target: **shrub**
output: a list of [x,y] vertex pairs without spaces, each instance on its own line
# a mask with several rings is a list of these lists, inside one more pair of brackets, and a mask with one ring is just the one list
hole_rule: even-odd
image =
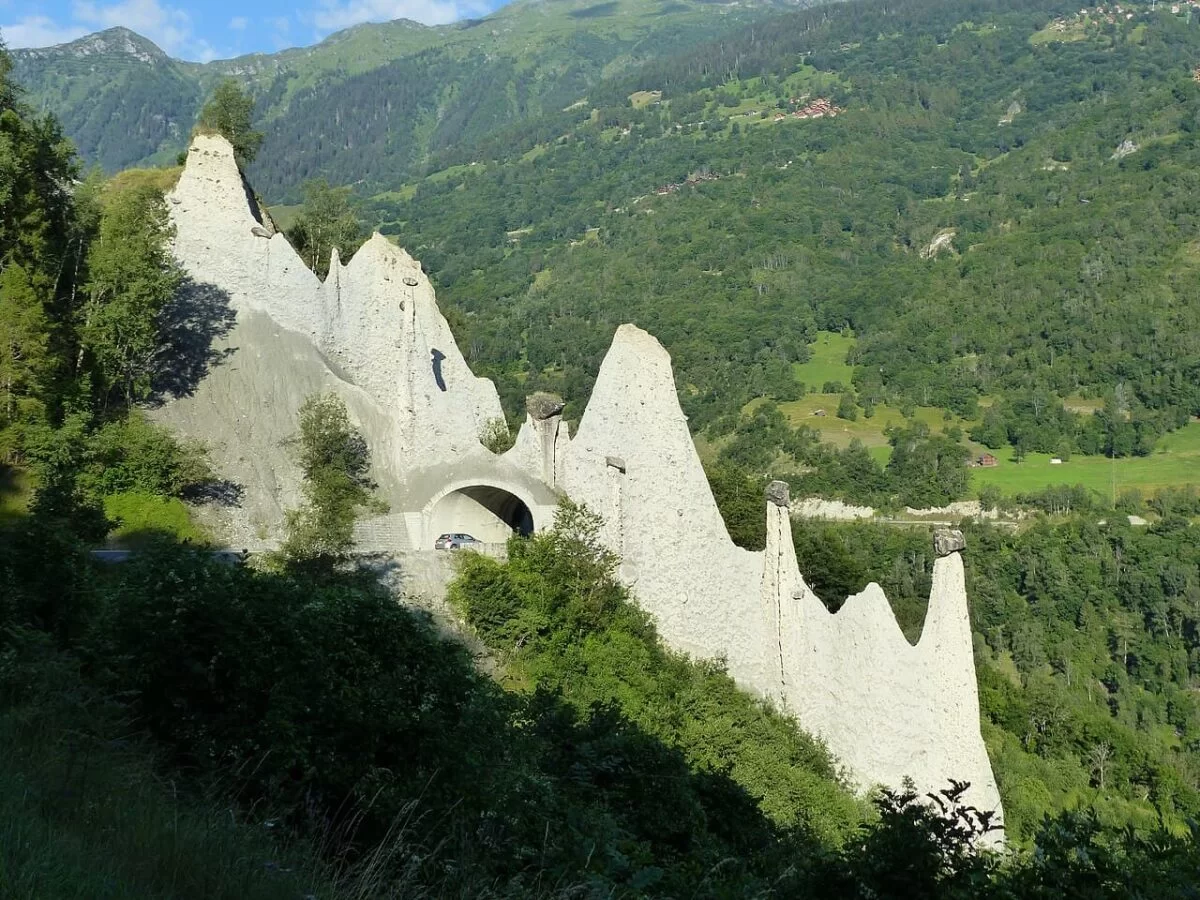
[[345,559],[353,543],[353,526],[359,511],[365,509],[381,511],[385,507],[373,498],[374,485],[369,476],[370,454],[364,438],[351,424],[344,402],[334,394],[308,396],[300,408],[300,431],[296,440],[300,467],[304,477],[305,506],[287,513],[287,534],[282,549],[283,557],[291,563],[322,568]]
[[208,543],[209,535],[193,522],[188,508],[178,499],[139,492],[112,494],[104,499],[104,513],[115,527],[108,537],[121,547],[130,548],[141,547],[154,540],[165,536],[181,542],[202,545]]
[[448,778],[466,740],[461,734],[477,683],[462,646],[445,643],[367,579],[312,583],[214,562],[199,553],[163,546],[138,555],[106,590],[85,650],[102,686],[127,696],[139,721],[168,749],[175,763],[230,779],[244,799],[265,801],[311,829],[343,824],[338,815],[365,815],[359,837],[381,839],[394,815],[441,771]]
[[514,445],[516,436],[510,429],[506,420],[502,417],[497,417],[488,421],[482,430],[479,441],[494,454],[504,453]]
[[142,415],[135,411],[119,419],[107,422],[91,433],[86,442],[85,459],[79,477],[80,487],[93,497],[122,493],[138,493],[177,497],[189,490],[210,480],[213,476],[205,458],[204,446],[197,442],[181,441],[164,428],[151,423]]
[[842,394],[838,405],[836,414],[838,418],[850,421],[856,421],[858,416],[856,403],[853,393],[847,392]]

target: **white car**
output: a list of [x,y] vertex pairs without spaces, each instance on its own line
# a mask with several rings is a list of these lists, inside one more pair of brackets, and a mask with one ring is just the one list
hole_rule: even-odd
[[467,533],[446,533],[441,535],[435,540],[434,545],[435,550],[453,550],[480,545],[483,543]]

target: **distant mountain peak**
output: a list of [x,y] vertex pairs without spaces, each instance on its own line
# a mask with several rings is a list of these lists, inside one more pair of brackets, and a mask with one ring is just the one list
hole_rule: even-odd
[[333,45],[351,39],[364,32],[375,30],[392,30],[401,29],[415,31],[430,31],[434,27],[406,18],[399,18],[383,22],[366,22],[351,26],[332,33],[327,36],[314,46],[306,49],[312,49],[316,47]]
[[150,40],[125,27],[117,26],[81,37],[71,42],[43,48],[33,48],[13,51],[14,55],[35,58],[50,58],[124,55],[146,63],[152,63],[169,60],[167,54]]

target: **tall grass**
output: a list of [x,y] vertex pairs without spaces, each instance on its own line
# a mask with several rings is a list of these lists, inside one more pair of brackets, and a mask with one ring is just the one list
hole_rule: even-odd
[[285,848],[261,822],[246,821],[233,807],[213,797],[189,795],[157,771],[151,752],[140,740],[120,734],[124,730],[109,704],[88,695],[65,659],[25,635],[23,651],[0,651],[0,702],[0,734],[0,897],[36,900],[79,898],[146,900],[190,897],[220,900],[293,900],[334,897],[333,883],[322,866],[301,847]]
[[516,884],[497,881],[471,856],[480,851],[471,835],[456,835],[453,845],[428,843],[428,814],[417,797],[400,811],[386,837],[350,862],[342,852],[353,845],[358,815],[316,844],[288,841],[268,814],[250,814],[213,789],[202,793],[186,774],[166,775],[156,763],[153,749],[120,714],[121,706],[89,692],[73,658],[54,650],[42,634],[13,628],[0,636],[0,900],[155,900],[171,898],[203,898],[207,900],[415,900],[428,897],[521,898],[557,900],[584,896],[587,885],[562,883],[533,872]]

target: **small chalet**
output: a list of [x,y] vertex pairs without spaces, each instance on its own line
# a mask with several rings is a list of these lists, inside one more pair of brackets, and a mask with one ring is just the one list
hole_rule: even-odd
[[998,465],[998,460],[992,453],[984,453],[975,459],[975,466],[980,467],[994,467]]

